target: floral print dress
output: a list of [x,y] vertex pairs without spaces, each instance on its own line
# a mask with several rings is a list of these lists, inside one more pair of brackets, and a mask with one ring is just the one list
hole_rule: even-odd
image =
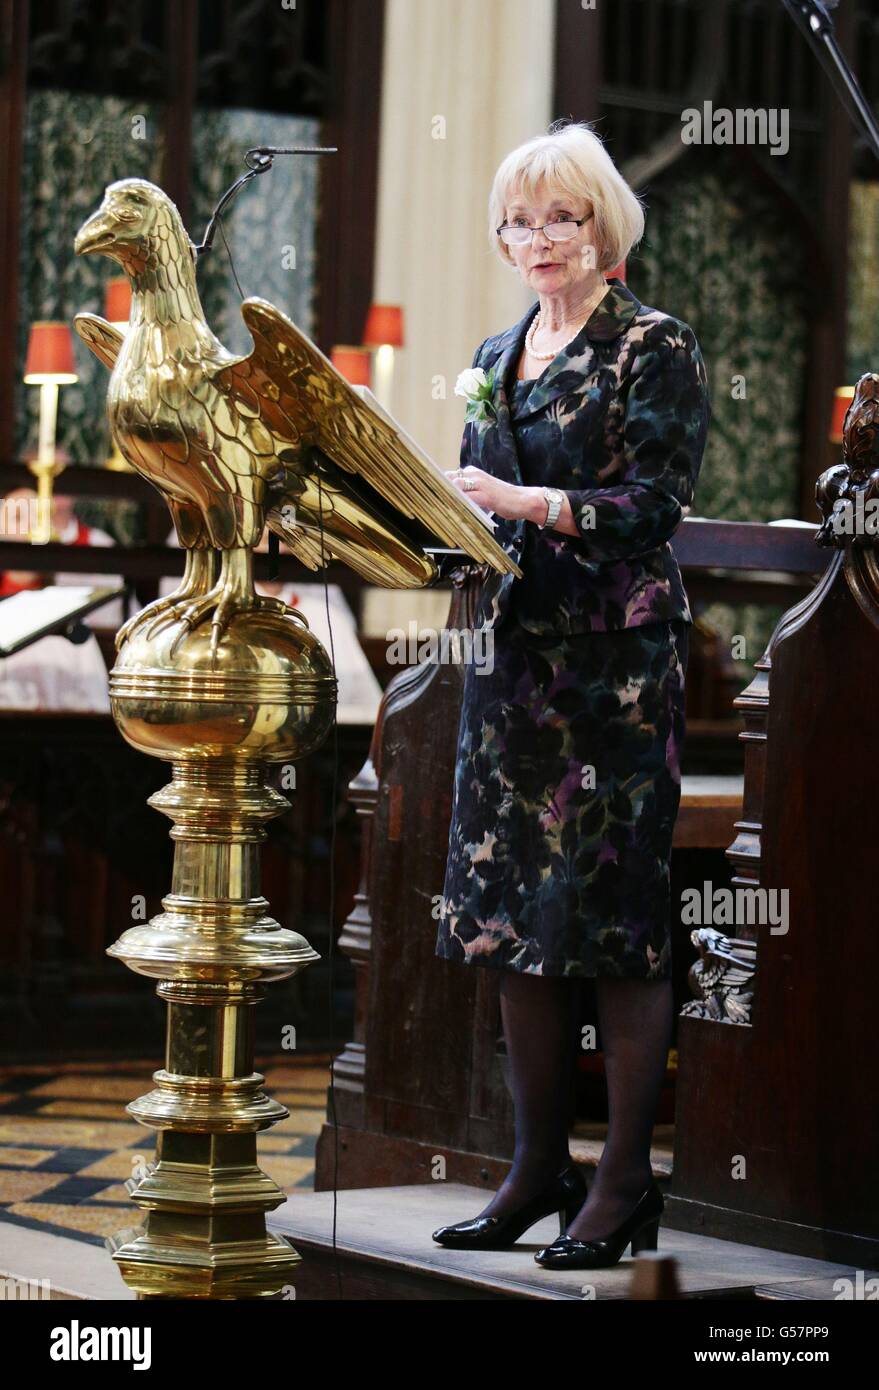
[[[677,613],[661,618],[645,612],[634,625],[581,631],[534,631],[528,617],[537,601],[525,537],[518,593],[495,618],[493,668],[466,665],[458,737],[449,844],[435,954],[456,962],[551,976],[669,979],[672,972],[670,923],[670,854],[680,795],[680,756],[685,733],[685,680],[691,619],[684,594]],[[523,485],[546,483],[545,412],[529,411],[529,399],[544,377],[513,381],[505,395]],[[527,528],[538,544],[545,538],[531,525]]]

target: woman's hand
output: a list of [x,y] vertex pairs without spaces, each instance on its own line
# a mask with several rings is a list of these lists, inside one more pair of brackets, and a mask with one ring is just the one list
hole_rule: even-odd
[[[524,495],[539,492],[539,489],[527,488],[505,482],[475,466],[467,465],[463,470],[459,469],[446,474],[459,491],[465,492],[474,503],[484,510],[504,519],[516,519],[532,516],[534,504]],[[544,501],[543,511],[545,516],[546,506]]]
[[[525,519],[541,525],[546,519],[548,509],[546,499],[541,488],[509,484],[474,466],[468,464],[463,470],[459,469],[447,474],[458,490],[464,492],[480,507],[503,519]],[[569,501],[566,496],[561,511],[553,530],[564,534],[579,535],[578,529],[571,510]],[[475,485],[465,489],[465,479],[475,479]]]

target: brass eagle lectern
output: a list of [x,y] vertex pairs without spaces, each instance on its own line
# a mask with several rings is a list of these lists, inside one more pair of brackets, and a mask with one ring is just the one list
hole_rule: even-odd
[[113,1253],[125,1280],[142,1297],[238,1298],[275,1296],[292,1281],[300,1256],[288,1242],[267,1232],[265,1217],[286,1195],[257,1165],[256,1135],[289,1113],[266,1096],[253,1065],[252,1010],[267,982],[293,975],[318,956],[303,937],[274,921],[260,892],[259,852],[267,821],[288,809],[287,800],[266,785],[266,767],[303,758],[323,742],[335,717],[336,681],[330,658],[299,612],[254,591],[251,557],[267,523],[311,570],[342,560],[372,583],[394,588],[425,586],[438,576],[431,549],[452,548],[501,573],[519,569],[491,536],[492,524],[278,309],[260,298],[245,299],[241,311],[255,346],[242,358],[226,352],[205,321],[196,285],[196,252],[175,206],[158,187],[138,178],[110,183],[101,205],[75,236],[77,254],[104,254],[120,264],[132,283],[131,318],[124,334],[93,314],[77,314],[74,327],[109,369],[108,411],[114,441],[127,461],[165,495],[186,558],[184,580],[174,593],[147,606],[120,629],[109,689],[114,720],[132,746],[172,763],[172,781],[149,801],[172,819],[175,850],[172,888],[156,918],[127,929],[109,951],[136,972],[155,978],[168,1007],[167,1054],[153,1091],[126,1107],[135,1120],[158,1131],[156,1162],[131,1192],[144,1223],[116,1237]]

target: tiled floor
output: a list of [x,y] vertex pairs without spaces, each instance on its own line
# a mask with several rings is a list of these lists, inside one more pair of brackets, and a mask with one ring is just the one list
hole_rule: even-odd
[[[142,1164],[154,1159],[155,1134],[127,1117],[124,1105],[151,1089],[153,1067],[131,1062],[100,1063],[91,1062],[49,1066],[0,1069],[0,1242],[3,1222],[23,1228],[62,1235],[101,1247],[108,1236],[141,1219],[124,1186]],[[265,1091],[288,1108],[290,1116],[259,1137],[260,1166],[286,1191],[313,1188],[315,1142],[325,1116],[329,1058],[312,1054],[296,1062],[286,1057],[263,1059],[257,1064],[265,1078]]]

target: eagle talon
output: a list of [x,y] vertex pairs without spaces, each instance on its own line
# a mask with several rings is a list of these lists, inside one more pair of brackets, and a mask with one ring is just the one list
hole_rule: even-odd
[[180,643],[192,631],[203,623],[217,604],[217,594],[208,594],[199,599],[191,601],[181,606],[176,620],[180,625],[180,630],[173,640],[169,652],[169,656],[174,656]]
[[133,632],[135,625],[135,618],[140,617],[138,613],[125,621],[117,631],[114,640],[114,647],[117,654]]
[[244,602],[241,595],[225,590],[217,605],[212,620],[212,626],[210,646],[211,658],[215,660],[220,642],[233,617],[238,613],[258,606],[258,604],[248,600],[249,596],[244,597]]
[[150,630],[146,636],[152,635],[152,626],[158,617],[160,611],[164,611],[168,604],[168,598],[156,599],[139,612],[133,615],[117,630],[115,638],[115,649],[118,653],[122,646],[133,637],[134,633],[141,627],[149,624]]
[[181,610],[185,610],[194,600],[205,594],[212,584],[213,576],[213,559],[209,550],[187,550],[184,575],[180,585],[171,593],[154,600],[127,621],[117,632],[115,642],[117,652],[141,625],[147,625],[146,637],[149,641],[166,625],[178,621]]
[[173,626],[185,620],[194,600],[190,599],[176,600],[171,604],[167,605],[161,613],[156,616],[149,629],[148,637],[153,638],[166,626]]

